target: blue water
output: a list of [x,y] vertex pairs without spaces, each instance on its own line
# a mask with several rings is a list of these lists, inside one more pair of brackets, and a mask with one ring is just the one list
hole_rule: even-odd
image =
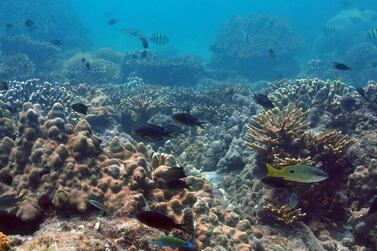
[[[333,15],[345,8],[341,0],[208,0],[114,0],[110,1],[94,0],[73,1],[73,6],[83,23],[90,31],[90,36],[93,41],[94,48],[109,47],[120,51],[140,48],[139,42],[133,38],[124,34],[120,29],[125,28],[137,28],[147,33],[162,32],[167,34],[171,40],[170,44],[164,47],[154,46],[154,50],[166,50],[168,46],[173,48],[183,55],[193,54],[208,58],[211,54],[207,47],[215,40],[219,30],[225,21],[234,15],[246,16],[252,14],[268,14],[285,18],[297,33],[304,38],[304,44],[310,46],[311,42],[321,31],[322,25]],[[352,7],[365,8],[377,8],[376,0],[358,0],[352,2]],[[107,21],[112,17],[119,19],[119,23],[111,27],[107,26]],[[301,53],[305,54],[305,50]]]
[[[35,73],[28,74],[36,76],[45,75],[45,58],[39,58],[33,46],[18,44],[10,40],[14,39],[21,43],[19,35],[30,38],[30,42],[49,42],[56,39],[64,43],[56,59],[51,55],[50,61],[60,59],[63,64],[76,53],[95,52],[102,48],[109,48],[123,55],[126,51],[130,55],[140,52],[143,48],[138,37],[132,36],[124,30],[134,30],[146,37],[149,42],[149,56],[157,53],[158,59],[175,56],[193,56],[203,59],[208,69],[233,71],[254,81],[259,80],[272,80],[283,77],[305,76],[324,78],[341,78],[355,85],[371,79],[375,74],[375,55],[363,55],[365,65],[360,65],[353,46],[359,46],[368,49],[360,43],[366,42],[370,45],[377,46],[377,38],[368,40],[368,31],[377,28],[377,1],[371,0],[192,0],[120,0],[106,1],[98,0],[62,1],[36,0],[32,1],[22,0],[17,1],[3,0],[0,4],[0,38],[5,38],[5,42],[0,40],[0,51],[5,55],[25,54],[37,65]],[[347,72],[331,73],[325,65],[335,61],[341,61],[357,69],[352,76]],[[225,31],[226,35],[221,36],[225,26],[234,17],[241,17],[244,25],[241,29],[229,28]],[[150,39],[150,34],[161,33],[169,38],[169,43],[162,45],[154,44]],[[255,21],[256,14],[272,18],[272,27],[257,22],[247,28],[246,23]],[[210,45],[226,44],[225,52],[221,55],[210,50]],[[335,20],[334,29],[329,35],[324,32],[324,27]],[[268,51],[272,46],[278,56],[276,60],[269,60]],[[17,74],[7,73],[0,78],[6,80],[19,79]],[[322,63],[311,69],[308,62],[313,59],[322,59]],[[123,69],[121,78],[114,79],[113,82],[123,82],[129,73]],[[30,18],[36,26],[29,30],[23,23]],[[242,34],[247,35],[254,42],[243,42]],[[64,73],[59,73],[67,76],[65,68],[58,67],[53,69]],[[113,26],[107,25],[110,19],[118,20]],[[12,28],[5,28],[8,23],[13,24]],[[69,74],[68,79],[75,82]],[[242,61],[245,54],[247,61]],[[249,73],[249,68],[255,71]],[[352,55],[347,57],[349,51]]]

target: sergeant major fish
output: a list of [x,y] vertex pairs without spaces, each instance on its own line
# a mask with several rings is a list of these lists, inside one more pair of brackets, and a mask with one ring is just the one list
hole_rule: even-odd
[[164,33],[155,33],[149,36],[150,40],[150,41],[154,43],[159,45],[163,45],[169,43],[170,40],[169,39]]

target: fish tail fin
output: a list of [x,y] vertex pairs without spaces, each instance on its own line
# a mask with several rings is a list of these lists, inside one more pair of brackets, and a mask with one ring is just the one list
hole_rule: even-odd
[[198,124],[199,127],[203,129],[204,129],[204,126],[202,125],[207,124],[211,123],[208,121],[207,121],[199,121]]
[[26,194],[27,192],[26,191],[24,192],[18,197],[17,196],[17,200],[22,200],[22,199]]
[[266,163],[267,172],[267,176],[277,176],[278,172],[278,170],[270,164],[268,163]]
[[187,224],[179,224],[177,228],[184,231],[188,233],[192,233],[194,232],[194,228],[193,225]]

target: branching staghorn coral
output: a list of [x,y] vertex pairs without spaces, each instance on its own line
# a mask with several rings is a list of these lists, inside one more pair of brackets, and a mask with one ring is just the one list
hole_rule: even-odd
[[[337,194],[346,181],[345,177],[348,164],[344,157],[345,151],[356,140],[347,138],[337,131],[332,131],[314,132],[309,129],[307,112],[303,112],[301,108],[289,106],[281,110],[278,108],[261,113],[253,117],[249,125],[247,125],[248,132],[246,135],[246,145],[259,153],[259,161],[271,163],[279,168],[283,168],[287,166],[302,164],[314,165],[321,164],[321,168],[329,174],[328,180],[310,185],[296,184],[290,189],[299,196],[301,210],[296,213],[304,212],[311,215],[317,214],[341,221],[346,214],[344,210],[345,206]],[[265,208],[279,216],[284,213],[290,215],[290,208],[280,207],[275,207],[270,205]],[[273,198],[281,203],[286,203],[283,197],[281,198],[282,193],[276,190]],[[285,223],[286,219],[280,217],[280,221]],[[292,211],[293,215],[297,211]]]
[[261,113],[253,117],[251,122],[246,126],[248,131],[245,137],[246,141],[246,145],[264,155],[265,159],[274,163],[279,166],[283,166],[307,163],[312,162],[325,162],[330,155],[333,162],[342,157],[344,152],[351,144],[355,143],[355,140],[344,137],[340,132],[334,131],[328,131],[317,133],[307,131],[309,126],[307,116],[307,112],[303,112],[301,108],[297,108],[289,105],[288,107],[281,110],[278,108]]
[[277,108],[261,113],[253,117],[251,122],[247,126],[248,132],[245,137],[246,139],[246,145],[259,152],[266,154],[270,154],[276,159],[291,159],[295,157],[289,152],[287,148],[296,142],[304,133],[308,126],[306,119],[306,113],[301,110],[303,109],[292,107],[288,107],[288,108],[281,110]]
[[152,89],[146,88],[142,90],[134,95],[126,97],[122,102],[122,109],[121,111],[126,113],[130,115],[133,121],[141,121],[146,122],[152,116],[159,111],[160,112],[165,110],[167,112],[172,109],[170,108],[171,104],[169,101],[169,97],[165,91],[164,93],[165,88],[162,87],[158,88],[154,88]]
[[270,216],[275,220],[280,223],[282,223],[286,225],[293,225],[298,222],[307,215],[303,212],[301,208],[293,209],[291,208],[287,205],[277,206],[270,202],[269,202],[261,209],[263,210],[263,214]]

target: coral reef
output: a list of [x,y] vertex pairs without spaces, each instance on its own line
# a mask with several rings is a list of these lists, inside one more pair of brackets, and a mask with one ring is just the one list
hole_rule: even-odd
[[[311,127],[324,126],[322,125],[333,126],[337,129],[341,129],[335,127],[339,126],[336,122],[342,117],[338,115],[343,115],[359,108],[360,108],[362,102],[353,88],[348,86],[340,81],[323,80],[317,79],[298,79],[296,80],[286,80],[273,84],[269,87],[270,91],[269,96],[275,105],[281,108],[285,107],[290,103],[292,103],[306,111],[307,111]],[[352,102],[345,103],[341,101],[347,96]],[[348,122],[352,122],[351,118]]]
[[12,55],[4,56],[0,56],[0,78],[4,80],[9,80],[7,81],[13,80],[17,77],[17,80],[24,80],[29,79],[35,76],[36,67],[34,63],[30,60],[28,56],[24,54],[10,54]]
[[267,203],[262,209],[259,213],[262,214],[268,214],[268,216],[262,216],[266,219],[269,215],[271,217],[278,222],[284,224],[289,225],[293,225],[300,221],[300,220],[306,216],[306,213],[303,213],[301,208],[293,209],[291,208],[287,205],[283,205],[279,207],[276,206],[271,203]]
[[57,54],[59,53],[60,49],[54,46],[47,42],[40,41],[34,40],[29,37],[25,36],[17,36],[11,37],[5,36],[0,38],[0,49],[4,55],[8,55],[23,54],[27,56],[35,64],[41,64],[50,59],[56,58]]
[[0,100],[6,103],[15,111],[21,111],[22,105],[26,102],[30,102],[34,104],[39,104],[43,112],[47,112],[52,106],[55,102],[59,102],[65,104],[70,104],[74,100],[75,96],[71,90],[70,86],[66,83],[57,83],[43,82],[38,79],[30,79],[23,81],[11,81],[9,84],[9,90],[0,93]]
[[16,123],[13,119],[12,114],[9,110],[9,109],[8,105],[1,101],[0,102],[0,138],[8,137],[13,138],[15,137],[15,133],[17,129],[17,127]]
[[[77,53],[70,58],[66,59],[63,64],[63,73],[66,78],[73,84],[88,83],[98,84],[109,83],[113,83],[118,81],[119,68],[118,64],[106,59],[100,58],[90,53]],[[85,62],[81,61],[84,57]]]
[[[254,15],[246,18],[237,16],[225,23],[215,43],[224,47],[224,52],[220,54],[215,54],[211,61],[211,67],[215,69],[222,69],[233,70],[253,80],[266,79],[271,79],[271,76],[281,75],[279,74],[289,75],[294,74],[297,70],[297,64],[294,59],[294,55],[300,45],[299,40],[289,25],[283,20],[276,17],[258,15]],[[268,54],[270,48],[277,54],[276,58],[271,59]]]
[[[8,213],[16,216],[24,222],[32,222],[49,208],[54,208],[56,213],[64,215],[77,212],[84,213],[94,211],[88,204],[88,199],[94,199],[103,203],[110,213],[114,213],[116,218],[132,217],[135,212],[146,206],[152,209],[168,214],[178,222],[190,223],[190,209],[199,199],[211,204],[213,199],[212,189],[207,181],[200,177],[188,176],[187,180],[191,188],[180,191],[166,190],[165,172],[172,166],[177,166],[176,159],[171,155],[156,152],[142,143],[134,144],[128,142],[122,145],[117,137],[113,138],[111,144],[105,149],[100,147],[101,140],[94,135],[90,126],[86,120],[81,120],[75,125],[69,123],[63,106],[58,103],[54,104],[45,118],[38,105],[25,102],[19,116],[17,137],[14,141],[8,137],[2,137],[0,151],[2,164],[1,173],[7,173],[11,175],[13,181],[9,184],[1,183],[1,193],[18,193],[27,192],[26,199],[21,202],[18,207],[12,208]],[[50,231],[49,236],[42,240],[37,237],[30,243],[25,247],[50,247],[56,245],[62,249],[65,245],[59,241],[55,231]],[[71,241],[73,246],[79,245],[78,240],[84,241],[87,248],[97,245],[84,237],[84,233],[80,230]],[[224,215],[224,224],[234,227],[240,219],[230,212]],[[239,245],[255,245],[248,235],[241,234],[233,241]],[[200,244],[202,248],[213,244],[207,234],[200,238],[204,244]],[[119,244],[132,245],[124,240],[119,240]],[[191,224],[200,220],[191,216]],[[135,246],[140,248],[145,242]],[[199,235],[200,231],[193,233]],[[64,234],[60,238],[66,238]],[[229,229],[231,235],[233,230]]]
[[132,76],[141,77],[146,83],[165,85],[195,85],[204,74],[204,69],[203,64],[199,59],[192,57],[183,57],[160,59],[153,57],[145,59],[146,58],[135,58],[133,55],[125,54],[122,59],[120,65],[121,70],[120,73],[121,77],[126,78]]
[[338,132],[332,131],[321,132],[316,134],[307,132],[308,128],[307,113],[303,112],[301,108],[288,107],[282,110],[276,108],[259,114],[253,117],[251,123],[247,125],[248,131],[245,137],[249,147],[257,151],[263,155],[264,161],[273,163],[279,166],[295,165],[300,163],[319,162],[326,165],[331,158],[331,163],[336,163],[337,160],[341,159],[345,151],[350,145],[354,143],[354,140],[348,140]]

